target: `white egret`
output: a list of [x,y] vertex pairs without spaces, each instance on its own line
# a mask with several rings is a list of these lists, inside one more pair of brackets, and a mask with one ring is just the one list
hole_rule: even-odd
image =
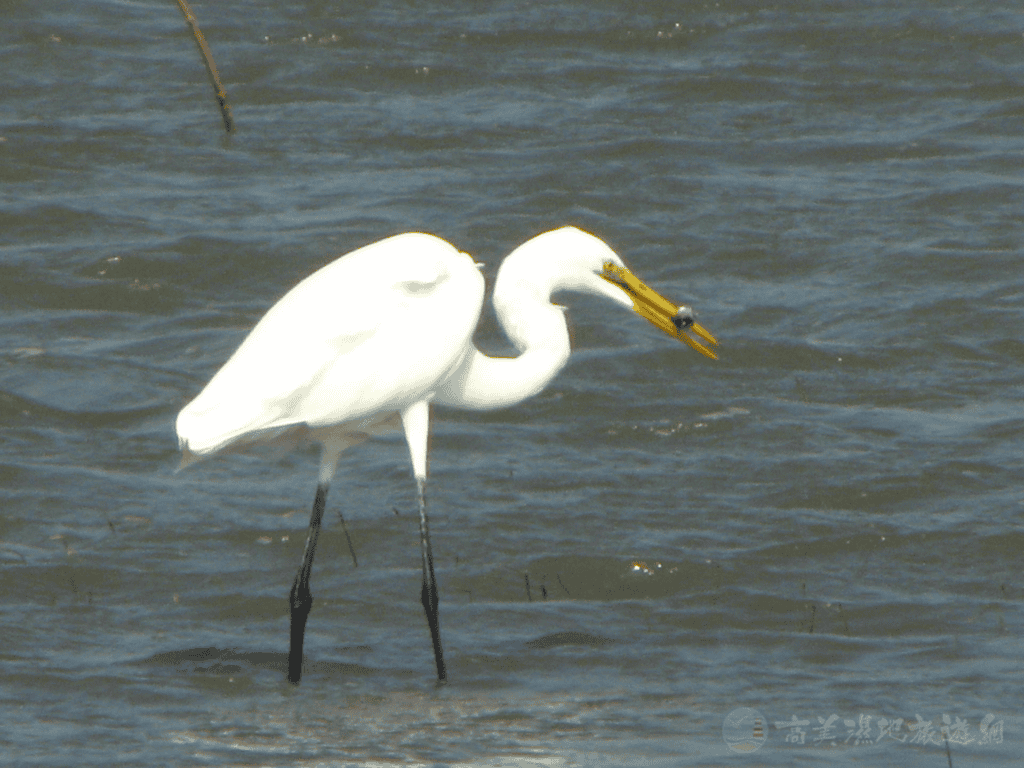
[[439,680],[446,680],[438,617],[438,600],[425,502],[429,405],[434,403],[471,409],[490,409],[512,405],[539,393],[567,362],[571,350],[563,307],[551,303],[551,295],[562,290],[591,293],[632,309],[659,328],[713,359],[714,337],[694,321],[690,308],[677,306],[640,282],[605,242],[572,226],[533,237],[502,262],[492,299],[500,324],[521,354],[513,359],[484,356],[472,343],[484,296],[484,279],[473,259],[437,237],[418,233],[401,234],[364,247],[334,261],[300,282],[269,310],[202,392],[179,413],[176,424],[184,465],[220,452],[260,444],[312,441],[322,446],[318,483],[303,558],[290,593],[291,623],[288,680],[298,682],[301,672],[304,629],[312,603],[309,582],[326,496],[342,451],[369,436],[402,423],[417,485],[423,575],[421,597],[430,630]]

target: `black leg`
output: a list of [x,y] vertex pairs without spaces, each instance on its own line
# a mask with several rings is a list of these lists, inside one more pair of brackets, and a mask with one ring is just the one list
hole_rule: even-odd
[[298,683],[301,677],[302,667],[304,632],[307,619],[314,599],[309,586],[311,572],[317,541],[321,526],[328,486],[324,484],[318,485],[311,516],[302,564],[295,578],[290,594],[291,621],[290,628],[290,647],[288,663],[288,680],[293,683]]
[[438,597],[437,587],[434,573],[425,500],[425,480],[417,478],[418,499],[420,516],[420,531],[423,573],[421,599],[431,634],[439,682],[446,682],[446,670],[444,662],[439,628]]

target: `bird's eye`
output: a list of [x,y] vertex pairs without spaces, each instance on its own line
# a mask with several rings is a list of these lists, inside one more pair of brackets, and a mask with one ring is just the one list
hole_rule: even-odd
[[672,321],[679,332],[692,326],[695,321],[691,307],[681,306],[672,318]]
[[627,284],[621,273],[622,271],[613,261],[606,261],[603,265],[603,269],[602,276],[609,281],[626,288],[628,284]]

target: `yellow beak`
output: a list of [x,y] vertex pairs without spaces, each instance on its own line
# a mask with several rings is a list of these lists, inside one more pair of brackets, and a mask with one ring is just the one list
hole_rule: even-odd
[[685,332],[691,331],[710,345],[717,345],[717,341],[713,335],[694,321],[692,311],[689,307],[676,305],[649,287],[627,269],[609,261],[604,264],[602,277],[623,290],[634,300],[634,311],[667,334],[688,344],[694,349],[712,359],[717,359],[717,355],[707,346]]

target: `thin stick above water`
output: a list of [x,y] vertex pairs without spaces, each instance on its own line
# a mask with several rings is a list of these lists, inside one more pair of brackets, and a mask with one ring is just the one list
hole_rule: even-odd
[[187,0],[177,0],[180,9],[191,30],[202,55],[208,74],[215,91],[216,97],[222,116],[226,132],[230,133],[234,130],[234,125],[230,107],[227,102],[226,92],[221,82],[208,45],[197,23]]

